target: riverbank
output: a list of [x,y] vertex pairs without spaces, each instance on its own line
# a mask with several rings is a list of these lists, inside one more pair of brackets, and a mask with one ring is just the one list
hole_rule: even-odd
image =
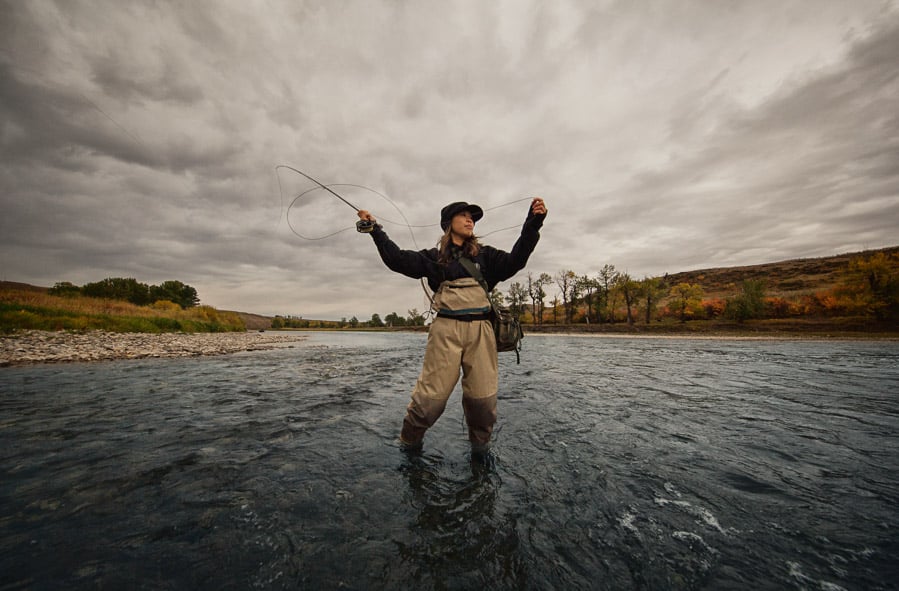
[[587,334],[599,336],[665,337],[682,338],[764,338],[818,340],[837,339],[860,340],[899,340],[899,327],[895,322],[877,321],[865,318],[833,318],[829,319],[778,319],[752,320],[741,323],[716,320],[692,320],[684,323],[674,322],[662,322],[647,324],[637,323],[630,325],[623,323],[607,324],[545,324],[536,326],[528,324],[523,327],[525,334]]
[[[191,357],[229,354],[242,351],[270,350],[279,347],[289,347],[306,339],[305,330],[265,332],[189,333],[126,333],[99,331],[70,332],[29,330],[0,335],[0,367],[45,363],[86,362],[125,359]],[[841,325],[781,324],[767,322],[751,325],[726,327],[719,325],[712,327],[698,322],[684,325],[562,325],[524,326],[525,335],[558,335],[562,334],[613,337],[699,338],[718,339],[869,340],[899,340],[899,331],[882,326]],[[397,332],[426,331],[428,327],[366,329],[361,332]]]
[[124,359],[192,357],[200,356],[221,355],[244,351],[270,350],[279,347],[290,346],[305,339],[304,335],[260,332],[193,333],[119,333],[100,331],[72,332],[23,331],[0,336],[0,367],[41,363],[85,362]]

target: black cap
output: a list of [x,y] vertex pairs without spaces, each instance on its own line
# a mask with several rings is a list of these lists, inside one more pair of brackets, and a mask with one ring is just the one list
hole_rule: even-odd
[[483,216],[483,210],[478,206],[473,204],[469,204],[465,202],[453,202],[446,206],[441,211],[441,220],[440,224],[443,231],[446,231],[450,225],[453,217],[462,212],[467,211],[471,214],[473,221],[478,222]]

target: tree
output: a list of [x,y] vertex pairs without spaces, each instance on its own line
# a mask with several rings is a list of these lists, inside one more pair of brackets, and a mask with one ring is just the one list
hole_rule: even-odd
[[517,318],[522,315],[526,307],[526,299],[528,296],[528,292],[520,282],[515,282],[510,285],[509,294],[506,299],[509,305],[510,312]]
[[149,287],[133,278],[107,278],[99,282],[85,284],[82,288],[83,295],[90,297],[94,297],[107,299],[122,300],[141,306],[151,303],[149,292]]
[[584,312],[585,322],[589,325],[591,311],[593,307],[594,294],[599,287],[598,281],[590,278],[586,275],[577,278],[578,292],[583,295],[584,307]]
[[560,303],[558,295],[555,295],[551,301],[552,307],[553,324],[558,324],[558,310]]
[[387,326],[396,327],[401,327],[406,325],[406,321],[402,316],[397,315],[394,311],[386,316],[384,320]]
[[497,308],[502,307],[504,297],[499,289],[495,288],[491,291],[489,295],[489,299],[493,307]]
[[380,317],[377,313],[373,313],[369,322],[369,326],[374,327],[383,327],[384,324]]
[[530,272],[528,275],[528,294],[532,302],[532,312],[534,324],[542,324],[544,307],[544,301],[547,295],[544,289],[544,287],[552,282],[552,278],[548,274],[544,273],[535,279]]
[[617,274],[614,281],[615,290],[622,295],[624,299],[626,307],[626,317],[629,325],[633,325],[634,321],[633,317],[632,310],[637,300],[639,284],[635,281],[626,272]]
[[724,312],[724,317],[741,322],[750,319],[759,318],[763,316],[765,302],[764,301],[764,282],[761,280],[745,280],[742,284],[742,292],[738,295],[727,299],[725,303]]
[[850,299],[854,307],[881,320],[899,316],[899,255],[878,252],[870,257],[851,259],[842,285],[838,291]]
[[609,323],[614,322],[613,312],[614,308],[612,294],[612,288],[618,273],[615,269],[614,265],[607,264],[602,267],[598,275],[599,297],[597,315],[598,319],[602,319],[603,312],[606,311],[606,318]]
[[407,311],[408,317],[408,325],[415,326],[424,326],[425,319],[423,315],[415,308]]
[[576,274],[571,270],[564,269],[559,271],[555,278],[556,284],[559,288],[564,308],[564,322],[569,325],[572,320],[572,316],[573,300],[576,295],[575,287],[576,281]]
[[53,287],[48,290],[48,295],[53,295],[67,297],[81,295],[81,288],[69,282],[57,282]]
[[684,282],[678,284],[672,288],[670,294],[674,301],[675,308],[679,311],[679,315],[681,322],[686,322],[686,311],[692,306],[696,306],[700,304],[703,293],[701,286],[697,284],[691,284]]
[[660,299],[664,296],[665,290],[665,285],[663,280],[658,277],[646,277],[641,283],[640,295],[643,299],[645,308],[645,323],[650,325],[652,316],[656,308]]
[[356,328],[358,327],[360,323],[359,319],[355,316],[354,316],[349,320],[349,324],[352,328]]
[[178,304],[184,309],[195,307],[200,304],[196,289],[179,281],[166,281],[161,284],[149,287],[149,299],[153,301],[166,300],[174,302]]

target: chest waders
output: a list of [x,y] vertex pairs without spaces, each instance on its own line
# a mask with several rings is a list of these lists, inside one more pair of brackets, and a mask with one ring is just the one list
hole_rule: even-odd
[[474,278],[465,278],[443,282],[434,296],[434,306],[438,315],[430,325],[422,370],[414,388],[404,419],[400,439],[408,447],[420,446],[427,429],[431,427],[442,414],[461,373],[463,396],[462,403],[472,445],[477,448],[486,447],[490,440],[497,415],[496,406],[498,386],[498,363],[495,336],[489,318],[490,304],[483,288]]

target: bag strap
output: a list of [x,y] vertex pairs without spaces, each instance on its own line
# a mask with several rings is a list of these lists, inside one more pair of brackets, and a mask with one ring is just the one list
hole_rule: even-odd
[[[474,279],[476,279],[486,293],[489,305],[494,314],[499,315],[491,300],[490,295],[486,281],[477,265],[470,259],[466,257],[460,257],[458,260]],[[514,349],[516,356],[517,364],[520,364],[520,340],[519,342],[519,346]],[[518,327],[520,338],[522,335],[520,325]]]
[[470,259],[463,256],[458,259],[460,263],[481,286],[487,295],[488,301],[492,309],[493,306],[492,301],[490,298],[490,294],[487,283],[477,265]]

